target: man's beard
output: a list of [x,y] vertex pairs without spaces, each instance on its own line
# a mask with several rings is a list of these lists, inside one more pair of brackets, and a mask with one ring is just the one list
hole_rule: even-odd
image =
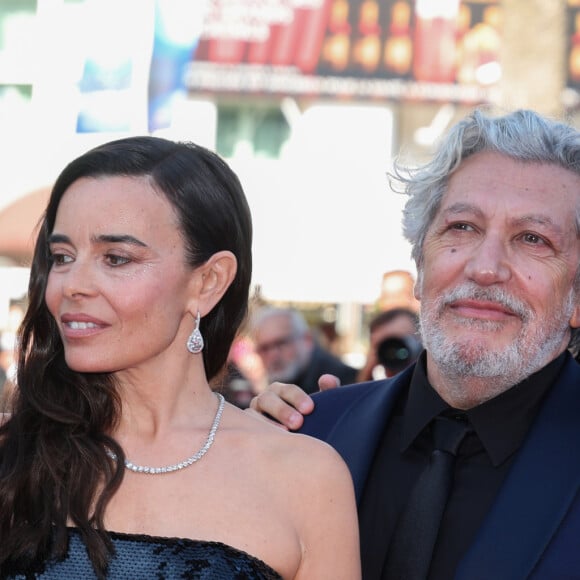
[[[423,343],[440,370],[447,377],[460,377],[489,378],[499,392],[520,382],[547,364],[559,349],[569,329],[569,321],[574,308],[575,292],[571,291],[563,308],[551,311],[541,318],[524,302],[510,295],[503,289],[495,287],[481,287],[473,283],[468,282],[431,301],[421,304],[421,331]],[[490,301],[503,306],[519,318],[523,324],[520,333],[510,345],[494,349],[489,340],[482,340],[476,337],[462,339],[449,336],[442,318],[447,305],[459,299],[474,299]],[[453,323],[490,333],[501,330],[503,322],[456,317]]]
[[310,362],[311,350],[302,342],[296,344],[295,358],[285,362],[285,363],[281,368],[271,369],[273,370],[268,369],[268,378],[269,382],[275,382],[292,383],[298,379],[303,373]]
[[275,382],[292,383],[299,377],[303,369],[302,361],[294,360],[284,365],[283,368],[276,369],[268,372],[268,378],[269,382]]

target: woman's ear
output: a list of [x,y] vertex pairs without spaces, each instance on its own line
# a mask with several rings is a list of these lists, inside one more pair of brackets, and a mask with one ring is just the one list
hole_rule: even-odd
[[214,254],[202,265],[195,270],[194,275],[194,282],[196,290],[195,295],[195,304],[190,304],[190,310],[194,318],[198,311],[204,316],[211,311],[214,307],[221,299],[231,284],[235,277],[237,270],[237,260],[234,254],[230,251],[224,250]]

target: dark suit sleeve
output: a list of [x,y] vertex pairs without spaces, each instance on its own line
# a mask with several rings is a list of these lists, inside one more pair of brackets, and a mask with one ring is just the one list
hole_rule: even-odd
[[326,440],[329,434],[339,419],[356,401],[365,396],[370,389],[375,388],[374,382],[369,382],[353,385],[340,387],[313,394],[312,398],[315,404],[314,409],[312,413],[304,417],[304,423],[299,432],[305,434],[315,437],[322,440]]

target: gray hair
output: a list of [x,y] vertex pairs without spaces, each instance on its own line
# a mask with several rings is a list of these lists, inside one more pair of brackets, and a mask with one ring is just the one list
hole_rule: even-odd
[[256,332],[266,320],[272,317],[281,316],[287,317],[290,321],[293,332],[298,336],[304,335],[309,332],[309,326],[303,315],[297,310],[293,308],[287,308],[271,306],[264,306],[255,312],[251,318],[249,330],[253,336]]
[[[482,110],[476,110],[453,127],[443,139],[431,161],[417,169],[406,169],[397,164],[390,179],[398,181],[402,188],[396,188],[409,196],[403,212],[403,233],[412,246],[412,256],[419,268],[423,258],[423,244],[427,231],[439,208],[450,177],[468,157],[483,151],[492,151],[523,162],[545,163],[562,167],[580,175],[580,132],[570,125],[545,118],[530,110],[519,110],[500,117],[487,116]],[[580,203],[576,213],[576,228],[580,235]]]

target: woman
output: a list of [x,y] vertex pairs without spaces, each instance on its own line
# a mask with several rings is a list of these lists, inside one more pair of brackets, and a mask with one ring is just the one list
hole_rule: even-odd
[[123,139],[97,147],[68,164],[55,183],[36,243],[29,288],[29,306],[20,331],[20,356],[13,413],[0,430],[0,576],[10,578],[238,578],[355,579],[359,577],[357,524],[351,480],[343,463],[331,449],[318,441],[282,431],[224,402],[208,385],[225,364],[231,344],[246,312],[251,270],[251,217],[238,178],[218,156],[198,146],[149,137]]

